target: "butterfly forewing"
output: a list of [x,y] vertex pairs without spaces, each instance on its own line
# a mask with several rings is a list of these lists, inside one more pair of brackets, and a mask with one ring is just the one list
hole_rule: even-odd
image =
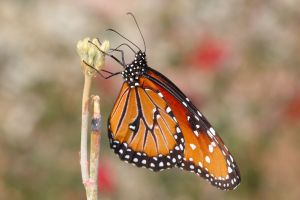
[[120,158],[125,161],[131,163],[139,167],[145,167],[155,171],[162,170],[173,167],[182,161],[183,156],[184,142],[182,133],[177,121],[169,106],[161,94],[153,88],[130,87],[125,81],[109,118],[109,135],[111,147]]

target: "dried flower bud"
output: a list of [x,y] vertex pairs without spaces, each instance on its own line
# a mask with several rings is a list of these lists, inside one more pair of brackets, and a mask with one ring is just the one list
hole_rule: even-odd
[[89,65],[93,67],[93,68],[83,65],[83,71],[87,73],[92,76],[95,75],[96,71],[92,68],[99,70],[104,66],[105,59],[105,55],[103,52],[107,53],[109,49],[110,45],[109,46],[109,41],[106,40],[100,45],[98,40],[95,38],[91,40],[87,37],[82,40],[78,41],[77,46],[77,52],[80,57],[81,61],[85,62]]

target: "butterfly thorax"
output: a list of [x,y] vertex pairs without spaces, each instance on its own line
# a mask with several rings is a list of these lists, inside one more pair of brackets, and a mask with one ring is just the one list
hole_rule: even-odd
[[139,77],[145,73],[147,67],[146,54],[140,51],[139,52],[135,54],[135,58],[131,63],[126,65],[124,70],[122,73],[124,80],[125,81],[132,87],[139,86]]

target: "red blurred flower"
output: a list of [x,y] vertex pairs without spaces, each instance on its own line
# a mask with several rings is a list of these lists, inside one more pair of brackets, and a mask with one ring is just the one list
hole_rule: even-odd
[[291,120],[299,120],[300,118],[300,94],[295,95],[290,101],[289,101],[284,109],[284,110],[283,114],[284,118]]
[[189,59],[191,64],[196,67],[199,68],[209,70],[214,70],[220,67],[224,61],[225,61],[228,56],[228,50],[223,42],[210,38],[209,38],[200,42],[193,51]]
[[102,160],[99,165],[98,181],[98,185],[100,193],[105,194],[110,194],[114,192],[115,190],[115,184],[113,174],[110,166],[108,160]]

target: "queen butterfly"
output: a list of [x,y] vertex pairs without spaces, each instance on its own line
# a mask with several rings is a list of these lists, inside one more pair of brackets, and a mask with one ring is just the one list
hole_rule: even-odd
[[[194,173],[208,180],[212,185],[224,190],[230,190],[236,188],[239,184],[241,180],[239,170],[235,161],[221,139],[208,121],[203,115],[186,96],[178,88],[175,84],[162,74],[148,66],[146,58],[146,48],[145,41],[137,22],[132,13],[127,13],[132,16],[140,33],[144,43],[144,52],[135,44],[121,34],[112,29],[107,29],[116,33],[136,47],[139,50],[135,51],[129,44],[123,43],[111,51],[120,51],[122,55],[122,62],[112,54],[104,53],[111,57],[124,67],[124,71],[113,73],[104,70],[100,70],[111,74],[106,79],[120,73],[124,80],[123,85],[109,117],[108,122],[108,133],[110,146],[119,157],[123,161],[130,163],[138,167],[142,167],[147,168],[153,171],[160,171],[174,167],[177,167]],[[117,48],[123,45],[129,47],[135,54],[134,60],[129,64],[125,64],[123,51]]]

